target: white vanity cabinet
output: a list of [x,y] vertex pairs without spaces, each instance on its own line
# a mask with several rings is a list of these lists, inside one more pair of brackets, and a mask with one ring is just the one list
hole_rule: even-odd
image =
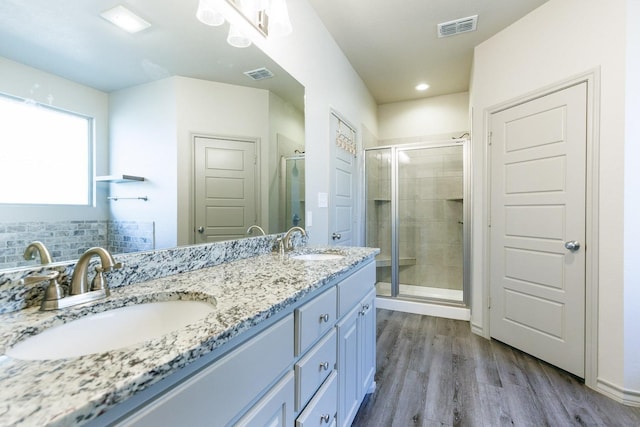
[[364,397],[372,386],[375,372],[375,289],[370,289],[368,293],[352,308],[350,312],[337,323],[338,347],[338,360],[337,364],[338,378],[338,399],[337,426],[350,426]]
[[[210,365],[195,374],[117,424],[121,426],[147,426],[151,427],[164,426],[225,426],[231,421],[248,405],[258,397],[261,393],[290,367],[293,356],[293,317],[291,314]],[[281,425],[292,426],[292,417],[289,421]],[[259,413],[269,417],[274,414]],[[291,407],[294,401],[291,397]]]
[[287,313],[280,313],[281,319],[230,351],[213,360],[183,380],[171,385],[139,406],[118,417],[117,411],[113,411],[114,424],[96,419],[94,425],[147,426],[185,425],[192,426],[250,426],[295,427],[350,425],[365,395],[372,386],[375,372],[375,264],[372,260],[345,278],[328,284]]

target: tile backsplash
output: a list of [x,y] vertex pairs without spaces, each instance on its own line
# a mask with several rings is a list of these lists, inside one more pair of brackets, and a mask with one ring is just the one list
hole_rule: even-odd
[[23,253],[28,244],[36,240],[42,241],[49,251],[54,261],[76,259],[89,248],[95,246],[104,247],[113,253],[124,253],[154,250],[154,222],[126,221],[71,220],[73,221],[45,221],[0,223],[0,269],[12,268],[26,266],[35,266],[39,264],[39,259],[33,260],[24,260]]

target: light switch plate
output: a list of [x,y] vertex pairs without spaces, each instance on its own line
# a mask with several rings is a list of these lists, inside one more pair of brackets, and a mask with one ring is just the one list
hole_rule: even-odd
[[318,207],[320,208],[324,208],[328,207],[328,194],[323,192],[319,192],[321,193],[318,193]]

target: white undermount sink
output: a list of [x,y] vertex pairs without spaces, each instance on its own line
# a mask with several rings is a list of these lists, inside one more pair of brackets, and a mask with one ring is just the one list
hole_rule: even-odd
[[290,257],[293,259],[299,260],[314,261],[324,261],[344,259],[343,255],[332,253],[310,253],[306,254],[294,255]]
[[16,359],[29,360],[46,360],[68,358],[114,350],[138,344],[182,328],[203,318],[215,310],[215,306],[207,302],[186,300],[175,300],[140,304],[113,309],[83,317],[64,324],[52,327],[22,341],[7,350],[5,354]]

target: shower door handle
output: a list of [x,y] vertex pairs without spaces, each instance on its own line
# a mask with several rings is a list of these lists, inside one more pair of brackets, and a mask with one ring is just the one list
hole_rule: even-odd
[[341,234],[340,234],[336,232],[335,231],[332,235],[332,239],[335,240],[340,240],[341,238]]
[[204,232],[204,228],[205,227],[201,226],[197,229],[198,233],[203,234]]

